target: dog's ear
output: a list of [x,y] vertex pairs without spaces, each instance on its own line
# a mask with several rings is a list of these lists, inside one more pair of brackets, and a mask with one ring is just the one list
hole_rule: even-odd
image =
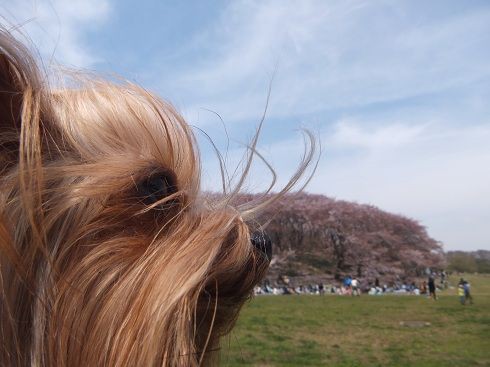
[[[9,33],[7,31],[0,29],[0,157],[17,153],[20,139],[23,110],[30,112],[35,108],[40,107],[38,102],[36,107],[31,104],[40,86],[36,63],[31,56],[29,51]],[[29,121],[34,117],[29,113]],[[29,103],[25,103],[27,99]]]

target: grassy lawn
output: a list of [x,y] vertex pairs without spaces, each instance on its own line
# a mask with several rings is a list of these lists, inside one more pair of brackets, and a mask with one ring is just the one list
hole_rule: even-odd
[[[223,343],[220,363],[225,366],[459,366],[490,366],[490,276],[465,276],[471,283],[475,305],[460,306],[455,288],[439,293],[439,300],[433,301],[421,296],[398,296],[394,295],[353,297],[339,296],[259,296],[245,307],[233,332]],[[453,277],[450,282],[455,285],[459,278]]]

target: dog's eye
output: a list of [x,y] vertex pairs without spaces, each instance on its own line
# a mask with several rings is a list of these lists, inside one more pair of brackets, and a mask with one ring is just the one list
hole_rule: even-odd
[[146,205],[150,205],[176,192],[177,192],[176,181],[175,176],[170,172],[155,172],[144,178],[137,186],[137,195],[140,200]]

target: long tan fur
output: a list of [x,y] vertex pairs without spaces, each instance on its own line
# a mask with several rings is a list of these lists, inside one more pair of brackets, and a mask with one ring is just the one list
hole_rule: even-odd
[[[90,77],[79,78],[71,88],[50,88],[27,49],[6,31],[0,33],[0,365],[7,366],[194,366],[216,363],[219,338],[230,331],[244,302],[250,297],[253,286],[265,275],[269,260],[251,245],[251,226],[254,209],[247,205],[245,218],[238,208],[233,208],[231,195],[214,204],[200,193],[200,168],[198,152],[191,129],[171,105],[138,86],[128,83],[115,83]],[[138,199],[136,187],[155,172],[163,172],[172,179],[175,190],[150,205]],[[306,153],[298,171],[284,191],[289,190],[312,160],[311,153]],[[256,138],[252,143],[251,152],[255,152]]]

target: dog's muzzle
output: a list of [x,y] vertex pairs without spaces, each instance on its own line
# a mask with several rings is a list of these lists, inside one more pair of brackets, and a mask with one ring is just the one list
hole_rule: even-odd
[[251,234],[251,242],[253,246],[266,256],[269,262],[271,261],[272,257],[272,243],[270,238],[269,237],[265,232],[261,231],[256,231]]

